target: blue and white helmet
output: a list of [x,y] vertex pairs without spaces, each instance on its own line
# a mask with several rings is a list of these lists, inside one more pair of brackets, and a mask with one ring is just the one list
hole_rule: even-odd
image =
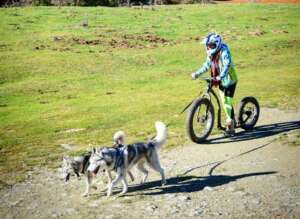
[[221,36],[215,33],[211,33],[205,37],[202,41],[201,43],[206,45],[206,51],[208,56],[212,56],[220,50],[222,42]]

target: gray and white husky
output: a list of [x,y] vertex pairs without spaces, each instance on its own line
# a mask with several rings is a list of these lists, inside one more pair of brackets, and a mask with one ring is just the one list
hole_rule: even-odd
[[93,149],[91,156],[89,161],[90,163],[87,170],[87,186],[84,195],[89,195],[90,189],[92,183],[92,179],[100,169],[109,170],[106,172],[114,171],[117,173],[115,179],[108,184],[107,195],[108,197],[111,196],[113,187],[120,181],[122,181],[123,189],[121,194],[125,194],[128,189],[128,184],[126,178],[126,173],[134,166],[143,173],[142,184],[146,181],[148,175],[148,171],[144,168],[145,162],[149,166],[156,171],[160,173],[162,181],[162,185],[166,184],[164,170],[161,166],[159,161],[158,150],[160,146],[164,144],[167,138],[167,128],[165,124],[158,121],[154,124],[157,132],[156,137],[149,141],[145,143],[137,143],[126,145],[120,148],[111,148]]
[[[92,152],[93,151],[90,151],[74,157],[68,156],[64,156],[63,159],[62,166],[62,170],[63,178],[67,181],[69,180],[72,172],[74,172],[78,179],[80,179],[81,175],[86,174],[87,170],[88,167],[90,163],[89,162]],[[113,141],[114,147],[120,147],[124,145],[125,139],[125,135],[123,131],[119,131],[115,133],[113,137]],[[112,181],[112,177],[110,171],[106,171],[107,176],[110,182]],[[131,179],[131,181],[134,181],[134,178],[131,172],[128,172],[129,175]]]

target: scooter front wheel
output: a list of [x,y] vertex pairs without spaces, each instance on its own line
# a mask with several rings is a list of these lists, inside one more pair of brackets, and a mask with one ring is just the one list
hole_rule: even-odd
[[204,142],[211,132],[213,128],[214,122],[214,110],[213,106],[209,100],[210,99],[204,98],[199,98],[194,101],[190,107],[187,115],[186,122],[187,135],[192,141],[196,143],[200,143]]

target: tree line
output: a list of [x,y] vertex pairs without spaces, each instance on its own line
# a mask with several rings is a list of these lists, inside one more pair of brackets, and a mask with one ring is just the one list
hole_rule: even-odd
[[141,5],[141,6],[145,5],[168,4],[185,4],[202,3],[206,3],[211,0],[0,0],[0,7],[9,7],[26,6],[30,5],[37,6],[52,6],[50,5],[57,6],[108,6],[113,7],[128,6]]

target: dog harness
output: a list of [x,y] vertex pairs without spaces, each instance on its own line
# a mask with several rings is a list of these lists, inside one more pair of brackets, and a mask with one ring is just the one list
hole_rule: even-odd
[[84,154],[84,158],[81,172],[83,175],[85,173],[90,163],[89,164],[89,160],[91,156],[91,152],[86,153]]
[[123,157],[125,146],[121,144],[120,144],[115,148],[116,150],[116,161],[113,169],[116,171],[117,171],[117,168],[122,165],[122,164],[124,161],[124,157]]

